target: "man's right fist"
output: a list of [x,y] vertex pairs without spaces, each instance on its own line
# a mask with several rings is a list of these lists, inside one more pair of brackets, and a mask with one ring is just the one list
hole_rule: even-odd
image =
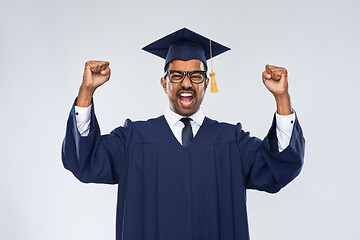
[[111,70],[109,67],[109,62],[107,61],[87,61],[85,65],[83,80],[82,86],[92,90],[95,91],[95,89],[103,84],[107,81],[109,80],[111,74]]
[[81,107],[87,107],[91,105],[93,95],[96,89],[110,79],[111,71],[109,67],[109,61],[88,61],[85,65],[82,86],[81,84],[76,102],[76,106]]

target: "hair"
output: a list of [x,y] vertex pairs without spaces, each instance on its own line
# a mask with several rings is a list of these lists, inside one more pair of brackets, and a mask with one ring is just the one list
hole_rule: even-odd
[[[172,61],[168,63],[167,63],[165,67],[164,68],[164,73],[166,73],[168,71],[169,67],[169,66]],[[207,72],[208,69],[206,64],[205,63],[201,61],[202,64],[206,72]]]

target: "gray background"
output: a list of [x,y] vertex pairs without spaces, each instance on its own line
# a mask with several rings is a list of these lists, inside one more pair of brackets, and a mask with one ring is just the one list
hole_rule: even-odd
[[97,91],[95,97],[96,112],[103,134],[124,123],[126,117],[134,120],[145,119],[163,114],[167,106],[167,98],[159,84],[164,61],[141,50],[143,46],[184,26],[233,49],[213,60],[220,93],[216,94],[207,93],[203,105],[203,110],[209,117],[231,123],[242,122],[244,129],[261,138],[265,136],[276,108],[274,100],[261,81],[261,73],[267,63],[286,67],[289,72],[289,81],[293,107],[297,111],[306,139],[305,165],[299,177],[276,195],[248,190],[248,208],[251,239],[360,239],[359,154],[358,93],[359,85],[359,1],[309,1],[146,1],[52,1],[0,0],[0,92],[1,115],[0,162],[0,239],[114,239],[115,231],[116,185],[82,184],[62,167],[60,150],[68,114],[81,83],[84,64],[89,59],[103,59],[111,61],[112,79]]

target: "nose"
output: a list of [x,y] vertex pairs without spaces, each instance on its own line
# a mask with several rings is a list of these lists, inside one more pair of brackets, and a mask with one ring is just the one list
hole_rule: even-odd
[[192,87],[192,83],[189,78],[188,74],[186,74],[184,79],[183,79],[182,83],[181,83],[183,87],[188,88]]

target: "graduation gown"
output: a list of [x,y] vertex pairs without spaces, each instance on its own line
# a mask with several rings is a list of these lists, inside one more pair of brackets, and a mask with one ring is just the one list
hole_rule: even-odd
[[255,189],[272,193],[279,191],[299,174],[303,164],[304,150],[304,139],[297,117],[295,121],[292,136],[288,147],[279,153],[277,144],[275,120],[274,116],[272,125],[264,141],[250,136],[248,132],[243,131],[240,123],[236,124],[221,123],[206,117],[201,127],[189,146],[185,148],[178,142],[163,116],[145,121],[132,121],[127,119],[123,127],[118,127],[109,134],[101,135],[93,108],[89,136],[82,137],[77,130],[74,107],[73,105],[67,124],[67,128],[62,148],[62,159],[64,167],[72,172],[83,183],[97,183],[118,184],[118,192],[116,228],[116,240],[244,240],[249,238],[246,204],[246,189]]

